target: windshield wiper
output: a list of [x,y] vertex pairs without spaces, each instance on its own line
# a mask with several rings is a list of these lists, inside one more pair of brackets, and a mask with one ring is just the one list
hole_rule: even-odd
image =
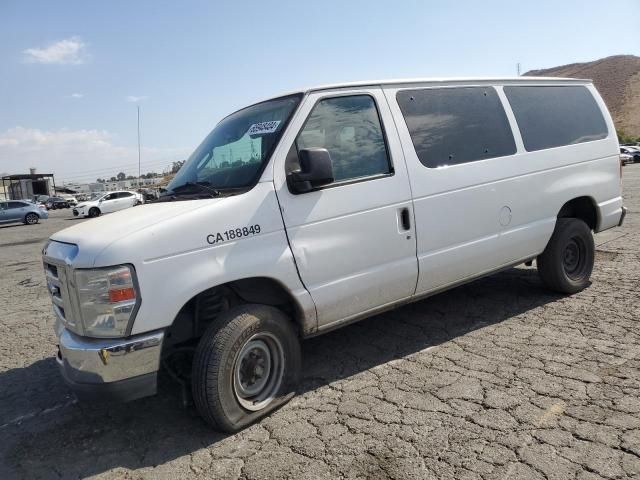
[[217,197],[221,195],[220,191],[207,185],[210,182],[186,182],[184,184],[174,188],[172,192],[177,195],[184,194],[190,194],[189,192],[185,192],[185,190],[190,190],[194,187],[201,191],[209,193],[213,197]]

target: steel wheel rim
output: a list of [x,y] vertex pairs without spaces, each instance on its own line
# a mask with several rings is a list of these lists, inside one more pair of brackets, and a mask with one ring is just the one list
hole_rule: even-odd
[[275,336],[265,332],[257,334],[248,339],[236,356],[233,371],[233,388],[236,399],[243,408],[252,411],[258,411],[267,406],[276,396],[281,386],[284,375],[284,351],[280,342]]
[[584,276],[584,272],[586,265],[586,246],[584,242],[581,238],[576,236],[571,238],[566,245],[563,255],[563,268],[568,277],[574,280],[579,280]]

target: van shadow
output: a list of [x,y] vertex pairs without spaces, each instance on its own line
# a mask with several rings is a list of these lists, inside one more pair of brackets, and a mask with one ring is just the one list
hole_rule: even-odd
[[[229,436],[212,431],[197,415],[193,407],[183,409],[180,405],[180,388],[162,375],[159,395],[127,404],[115,405],[107,408],[76,404],[62,407],[57,412],[43,413],[21,423],[2,427],[3,421],[8,421],[5,409],[25,409],[21,406],[50,408],[54,397],[62,406],[72,398],[60,379],[54,359],[46,359],[21,369],[16,369],[0,374],[0,445],[4,445],[4,463],[0,461],[0,478],[22,477],[27,478],[87,477],[119,467],[134,469],[159,465],[217,443]],[[543,289],[534,268],[514,268],[438,295],[303,342],[303,376],[300,393],[309,392],[329,383],[345,379],[394,359],[401,358],[461,336],[478,329],[501,322],[560,298]],[[6,395],[12,388],[15,394]]]

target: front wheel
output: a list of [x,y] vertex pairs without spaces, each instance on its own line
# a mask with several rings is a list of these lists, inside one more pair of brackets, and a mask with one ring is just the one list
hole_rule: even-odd
[[38,223],[39,221],[39,217],[37,214],[33,213],[28,213],[25,217],[25,224],[29,225],[33,225]]
[[273,307],[262,305],[243,305],[222,314],[207,331],[198,344],[193,362],[192,387],[194,402],[199,414],[214,428],[227,432],[236,432],[263,417],[288,401],[295,393],[301,370],[301,357],[299,341],[291,321],[284,313]]
[[545,250],[537,259],[537,266],[539,274],[545,285],[557,292],[571,294],[582,290],[588,286],[590,277],[594,266],[595,250],[593,236],[590,229],[584,221],[574,218],[558,218],[554,232]]
[[92,207],[89,211],[89,217],[91,218],[98,217],[100,214],[100,210],[96,207]]

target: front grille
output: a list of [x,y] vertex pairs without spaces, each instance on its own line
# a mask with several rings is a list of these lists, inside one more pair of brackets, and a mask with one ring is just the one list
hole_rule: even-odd
[[52,263],[48,259],[44,261],[44,266],[48,290],[52,300],[54,313],[64,325],[73,331],[76,331],[77,323],[73,317],[71,305],[71,298],[69,294],[69,285],[67,279],[67,271],[64,265]]

